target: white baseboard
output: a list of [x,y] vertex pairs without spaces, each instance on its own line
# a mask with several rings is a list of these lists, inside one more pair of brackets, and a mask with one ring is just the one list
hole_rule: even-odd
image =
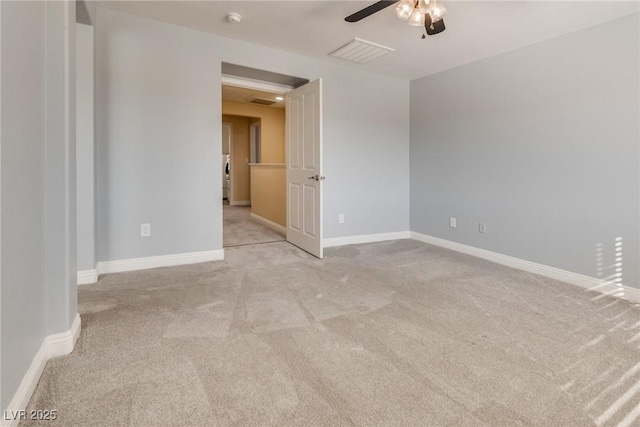
[[52,358],[62,356],[71,353],[73,350],[81,329],[81,322],[79,314],[77,314],[70,329],[62,333],[53,334],[46,337],[35,355],[29,368],[23,378],[11,401],[3,413],[0,422],[0,427],[14,427],[18,425],[20,421],[19,417],[20,411],[24,411],[27,407],[48,360]]
[[380,242],[384,241],[406,239],[410,238],[410,231],[404,231],[402,232],[395,232],[375,234],[360,235],[341,237],[323,239],[323,246],[324,248],[348,245],[353,244],[358,244]]
[[97,269],[98,274],[104,274],[142,270],[163,267],[184,265],[211,261],[224,260],[224,249],[207,251],[169,255],[139,258],[111,261],[98,262]]
[[627,286],[619,285],[603,280],[572,272],[536,263],[478,248],[423,234],[415,232],[411,232],[411,238],[426,243],[474,256],[488,260],[502,265],[536,274],[560,281],[572,284],[586,289],[640,303],[640,289],[632,288]]
[[81,270],[77,272],[77,284],[80,285],[92,284],[97,282],[98,278],[98,274],[96,268],[91,270]]
[[21,411],[25,410],[37,385],[48,360],[47,353],[48,352],[46,340],[45,339],[34,357],[30,366],[23,378],[14,396],[8,405],[6,409],[4,409],[0,423],[0,427],[13,427],[18,425],[20,421],[19,415]]
[[81,328],[81,319],[78,313],[75,318],[70,329],[62,333],[54,334],[47,336],[45,340],[48,350],[48,359],[49,359],[65,355],[71,353],[79,336]]
[[251,201],[234,201],[230,202],[230,205],[235,206],[251,206]]
[[282,233],[286,235],[286,227],[283,226],[263,217],[258,215],[254,213],[251,213],[251,218],[252,218],[277,231]]

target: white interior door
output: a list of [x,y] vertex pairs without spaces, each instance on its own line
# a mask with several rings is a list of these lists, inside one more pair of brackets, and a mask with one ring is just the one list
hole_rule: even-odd
[[321,80],[316,80],[286,93],[286,151],[287,219],[287,241],[319,258],[323,258],[322,235],[322,170],[322,89]]

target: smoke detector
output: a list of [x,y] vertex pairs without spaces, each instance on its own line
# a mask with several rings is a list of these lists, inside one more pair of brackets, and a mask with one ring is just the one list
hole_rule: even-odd
[[240,14],[233,12],[231,13],[229,13],[226,17],[227,21],[231,23],[236,23],[236,24],[241,22],[242,17]]

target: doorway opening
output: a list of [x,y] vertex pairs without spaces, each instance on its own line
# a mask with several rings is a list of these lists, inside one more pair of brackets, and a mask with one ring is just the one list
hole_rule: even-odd
[[[223,203],[223,247],[276,242],[285,240],[319,258],[323,257],[322,211],[323,207],[322,142],[322,83],[320,79],[313,81],[231,64],[222,63],[222,121],[233,125],[224,127],[222,131],[231,133],[228,163],[230,181],[226,189],[228,205]],[[238,198],[242,169],[249,167],[249,198],[245,201]]]
[[227,84],[222,84],[223,178],[223,247],[229,247],[281,242],[286,240],[286,212],[284,146],[285,130],[285,113],[284,90],[261,90]]

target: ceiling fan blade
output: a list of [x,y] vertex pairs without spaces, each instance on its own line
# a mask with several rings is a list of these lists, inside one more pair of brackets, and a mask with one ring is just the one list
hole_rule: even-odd
[[389,1],[383,0],[384,1],[379,1],[351,15],[345,18],[345,21],[353,23],[361,20],[371,15],[392,5],[396,3],[399,0],[393,0]]
[[446,29],[443,18],[437,21],[432,24],[430,15],[426,13],[425,18],[425,29],[427,34],[429,35],[433,35],[438,34],[442,32]]

